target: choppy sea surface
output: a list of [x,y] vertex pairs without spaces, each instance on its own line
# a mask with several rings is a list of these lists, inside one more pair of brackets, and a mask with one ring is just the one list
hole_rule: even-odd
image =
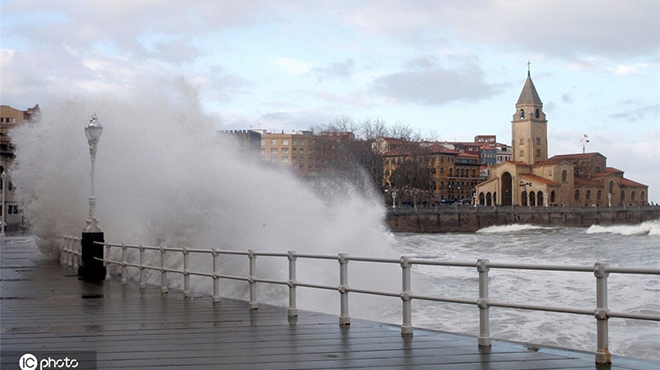
[[[444,260],[473,261],[481,258],[496,262],[591,266],[598,261],[612,266],[660,268],[660,220],[655,220],[637,225],[615,226],[593,226],[589,228],[555,228],[526,225],[495,226],[483,229],[473,234],[396,234],[397,243],[393,247],[397,254],[415,257]],[[490,269],[490,300],[547,306],[592,309],[596,307],[596,281],[593,273]],[[596,344],[596,321],[593,316],[540,312],[492,307],[490,311],[491,334],[493,338],[589,351],[594,351]],[[660,275],[627,275],[612,273],[608,279],[608,302],[610,311],[660,315]],[[415,266],[413,270],[413,291],[418,294],[475,299],[478,295],[478,275],[475,268]],[[609,347],[612,354],[660,360],[660,323],[628,319],[610,318],[609,323]],[[475,306],[421,301],[414,301],[413,326],[478,335],[478,310]],[[387,321],[400,322],[400,318],[392,313]]]

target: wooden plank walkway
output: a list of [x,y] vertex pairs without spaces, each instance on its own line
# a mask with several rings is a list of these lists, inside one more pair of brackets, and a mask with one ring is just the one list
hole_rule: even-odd
[[158,286],[140,290],[133,282],[124,287],[116,280],[95,283],[79,280],[75,271],[41,255],[29,238],[4,238],[0,245],[0,314],[2,369],[17,368],[17,356],[26,352],[55,353],[78,351],[93,351],[96,355],[96,366],[100,369],[152,369],[179,368],[202,369],[354,369],[358,368],[415,369],[643,369],[660,368],[660,363],[615,357],[612,367],[595,367],[593,354],[551,349],[529,350],[522,345],[501,341],[494,341],[492,348],[479,349],[476,338],[421,329],[416,329],[413,337],[401,337],[398,327],[353,318],[350,327],[338,326],[338,317],[300,310],[298,319],[288,320],[286,308],[261,304],[258,310],[249,311],[246,302],[226,299],[215,305],[209,297],[197,297],[193,300],[184,300],[177,291],[162,295]]

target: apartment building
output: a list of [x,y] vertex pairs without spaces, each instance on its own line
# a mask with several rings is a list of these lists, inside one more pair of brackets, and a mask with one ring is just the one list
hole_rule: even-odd
[[306,175],[311,175],[316,174],[318,170],[316,145],[316,139],[311,131],[297,131],[291,134],[283,133],[273,133],[261,132],[261,158],[266,161],[271,163],[290,167],[297,172]]
[[[14,193],[14,188],[11,179],[11,168],[15,158],[15,148],[12,142],[10,133],[15,128],[25,123],[34,121],[39,117],[41,113],[38,105],[24,110],[15,109],[7,105],[0,105],[0,174],[5,172],[6,176],[5,202],[6,206],[4,208],[0,207],[0,212],[5,213],[5,221],[9,229],[19,227],[23,220],[20,208]],[[0,191],[5,187],[4,183],[0,180]]]

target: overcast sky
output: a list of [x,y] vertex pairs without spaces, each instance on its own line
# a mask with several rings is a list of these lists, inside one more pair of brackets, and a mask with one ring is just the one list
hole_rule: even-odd
[[197,91],[203,109],[214,118],[217,129],[263,128],[273,131],[303,129],[347,115],[357,120],[375,118],[408,124],[424,134],[434,132],[439,139],[471,141],[476,134],[496,134],[500,142],[510,143],[512,114],[531,60],[531,74],[547,113],[550,155],[582,152],[582,134],[588,134],[587,152],[597,151],[608,157],[608,165],[626,171],[626,177],[651,186],[650,200],[660,202],[659,150],[660,138],[660,3],[656,0],[620,1],[564,0],[542,1],[501,0],[441,1],[434,0],[312,1],[225,0],[184,1],[141,1],[1,0],[2,103],[20,109],[46,104],[51,98],[83,97],[98,94],[129,95],[172,91],[184,84]]

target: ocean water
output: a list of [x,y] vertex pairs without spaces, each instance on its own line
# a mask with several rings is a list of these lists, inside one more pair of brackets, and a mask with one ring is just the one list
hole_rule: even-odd
[[[622,267],[660,267],[660,221],[656,220],[637,225],[611,226],[593,226],[589,228],[551,228],[526,225],[495,226],[483,229],[474,234],[397,234],[393,250],[402,255],[443,260],[475,261],[480,258],[486,258],[493,262],[544,264],[593,265],[596,261]],[[590,309],[595,308],[595,277],[590,273],[490,269],[490,300],[541,305]],[[590,351],[596,347],[596,326],[594,317],[588,316],[507,309],[494,307],[490,309],[491,336],[495,338]],[[608,304],[611,311],[660,315],[660,276],[612,274],[608,278]],[[413,270],[413,291],[427,295],[452,296],[470,299],[478,297],[478,280],[476,268],[417,266]],[[660,323],[646,321],[612,318],[609,322],[610,350],[613,354],[660,360]],[[413,326],[478,335],[478,310],[475,306],[417,301],[413,309]]]

